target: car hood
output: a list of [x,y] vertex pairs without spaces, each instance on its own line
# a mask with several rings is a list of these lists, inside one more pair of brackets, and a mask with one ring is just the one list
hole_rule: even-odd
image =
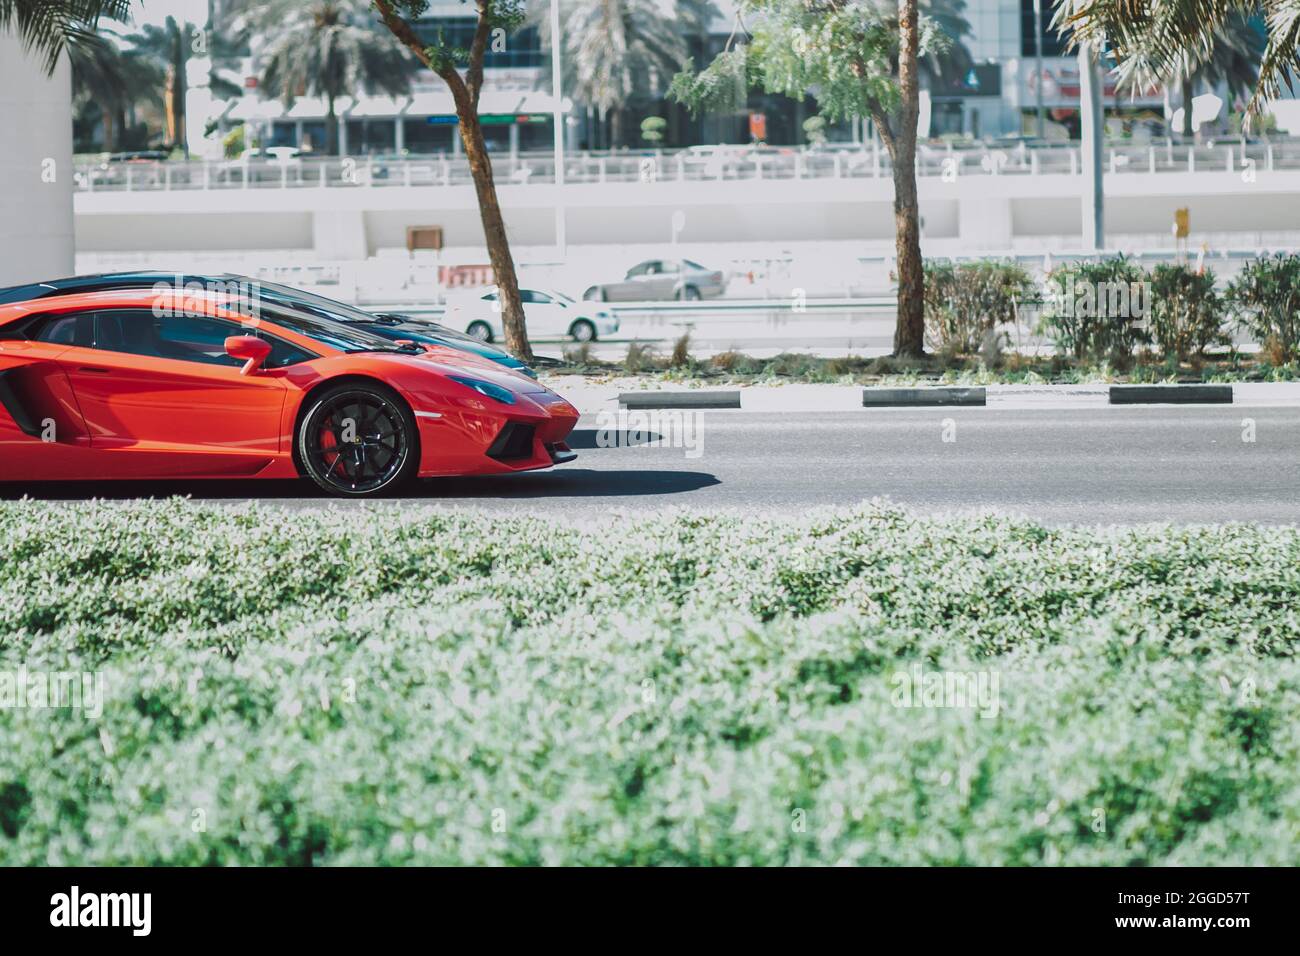
[[462,352],[449,346],[435,346],[433,350],[417,355],[385,355],[395,360],[415,362],[423,368],[430,369],[444,375],[470,377],[493,383],[525,395],[547,394],[552,391],[534,379],[485,358]]

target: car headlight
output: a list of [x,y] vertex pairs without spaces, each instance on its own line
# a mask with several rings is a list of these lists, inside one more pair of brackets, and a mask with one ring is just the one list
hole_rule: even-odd
[[515,397],[509,389],[496,384],[468,377],[454,376],[448,376],[451,380],[470,388],[485,396],[504,404],[512,405],[516,403]]

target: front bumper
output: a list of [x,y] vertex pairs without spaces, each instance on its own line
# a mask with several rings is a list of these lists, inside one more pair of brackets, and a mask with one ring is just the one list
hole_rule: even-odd
[[421,439],[421,477],[507,473],[547,468],[573,460],[576,455],[565,442],[578,420],[578,411],[557,394],[546,392],[520,395],[515,405],[508,406],[485,399],[481,402],[468,400],[458,408],[445,411],[437,417],[418,417]]

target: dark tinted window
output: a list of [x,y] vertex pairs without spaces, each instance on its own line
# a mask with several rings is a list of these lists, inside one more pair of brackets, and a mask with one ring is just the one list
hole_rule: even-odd
[[273,307],[263,307],[261,314],[265,320],[343,352],[357,352],[374,351],[397,352],[410,350],[398,346],[381,336],[366,330],[356,323],[320,318],[302,311]]
[[35,333],[32,337],[35,341],[67,345],[89,346],[93,337],[93,314],[76,314],[55,316],[45,321],[35,329]]
[[156,316],[150,309],[103,310],[94,314],[94,347],[101,350],[238,368],[243,362],[226,354],[224,341],[229,337],[244,334],[253,334],[270,342],[273,349],[263,367],[282,367],[316,357],[271,335],[227,321],[199,316]]
[[102,350],[216,365],[237,366],[242,363],[225,353],[224,342],[228,336],[239,334],[241,330],[231,323],[209,318],[189,316],[155,316],[151,310],[124,310],[96,312],[94,348]]

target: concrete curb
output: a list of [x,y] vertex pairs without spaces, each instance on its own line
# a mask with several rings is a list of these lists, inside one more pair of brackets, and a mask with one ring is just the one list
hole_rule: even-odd
[[1113,405],[1150,404],[1234,404],[1234,390],[1231,384],[1175,384],[1171,385],[1112,385],[1109,390],[1109,403]]
[[940,386],[936,387],[898,388],[880,387],[863,389],[862,402],[863,407],[954,406],[983,406],[987,404],[987,395],[985,387],[957,387]]
[[696,390],[648,391],[642,392],[622,393],[618,396],[619,405],[629,409],[667,409],[680,408],[701,409],[705,408],[720,409],[741,409],[741,391]]
[[[940,392],[953,388],[974,392],[977,387],[923,386],[865,388],[861,385],[821,384],[744,385],[719,388],[687,388],[672,382],[641,390],[628,381],[585,382],[566,377],[546,381],[585,414],[595,414],[604,409],[621,407],[647,409],[696,409],[717,408],[764,414],[861,413],[864,407],[886,411],[889,407],[921,409],[960,408],[937,397]],[[1300,407],[1300,382],[1281,383],[1234,383],[1230,385],[1115,386],[1105,383],[1070,384],[990,385],[984,388],[984,407],[990,410],[1024,408],[1061,410],[1074,408],[1164,406],[1187,403],[1237,407]],[[926,393],[919,400],[933,404],[906,405],[866,404],[864,391],[878,393],[897,391]],[[1124,391],[1112,402],[1112,389]]]

